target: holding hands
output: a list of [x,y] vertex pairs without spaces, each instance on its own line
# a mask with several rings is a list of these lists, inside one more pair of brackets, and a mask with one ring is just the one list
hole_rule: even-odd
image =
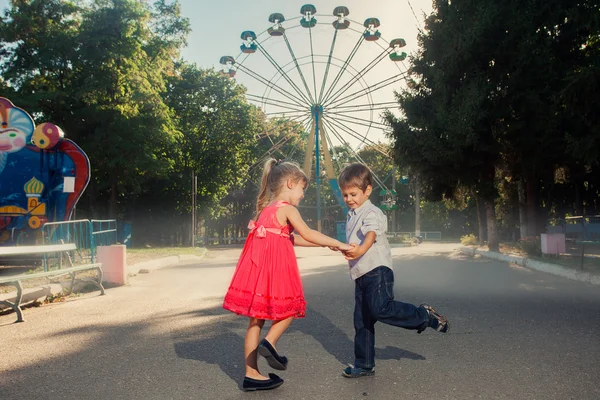
[[329,246],[330,250],[335,251],[341,251],[344,256],[347,260],[352,260],[356,259],[360,257],[364,254],[360,245],[354,243],[348,244],[343,243],[339,246],[335,247]]

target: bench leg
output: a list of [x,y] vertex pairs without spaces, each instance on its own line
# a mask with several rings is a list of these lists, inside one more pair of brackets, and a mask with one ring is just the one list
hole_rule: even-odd
[[22,285],[20,281],[17,281],[16,284],[17,291],[17,295],[14,306],[12,307],[14,308],[16,313],[17,313],[17,321],[15,322],[24,322],[24,320],[22,310],[20,306],[22,298],[23,293],[23,289]]
[[105,290],[102,284],[103,278],[103,272],[101,267],[99,267],[97,268],[98,272],[98,278],[97,285],[99,286],[101,293],[101,295],[105,295]]
[[11,307],[15,312],[17,315],[17,321],[14,322],[24,322],[23,314],[20,305],[22,299],[23,289],[20,281],[16,281],[18,282],[14,282],[14,284],[17,289],[17,295],[14,303],[7,301],[0,301],[0,304],[4,304]]

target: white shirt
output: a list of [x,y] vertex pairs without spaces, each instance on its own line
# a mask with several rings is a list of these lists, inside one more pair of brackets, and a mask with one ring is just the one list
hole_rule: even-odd
[[376,206],[368,200],[358,208],[349,210],[348,215],[346,229],[346,240],[348,244],[354,243],[362,245],[368,232],[375,232],[376,236],[376,240],[366,253],[357,259],[349,261],[350,273],[351,278],[354,280],[374,269],[380,266],[386,266],[392,269],[392,260],[390,247],[386,236],[387,226],[387,219],[384,213]]

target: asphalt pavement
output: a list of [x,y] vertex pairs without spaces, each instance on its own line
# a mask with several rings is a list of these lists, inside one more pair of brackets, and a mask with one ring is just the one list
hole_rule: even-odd
[[[600,399],[600,287],[509,264],[454,252],[458,244],[423,244],[415,248],[393,248],[396,299],[417,304],[426,301],[448,317],[452,331],[444,335],[429,329],[422,334],[381,324],[376,324],[376,375],[352,380],[340,376],[345,364],[353,361],[353,285],[342,257],[326,249],[297,249],[308,306],[306,318],[296,320],[277,346],[290,360],[288,371],[277,372],[286,382],[279,388],[271,392],[245,393],[239,389],[244,374],[243,343],[247,320],[221,309],[222,301],[241,249],[212,249],[201,262],[187,263],[132,277],[128,286],[109,289],[105,297],[93,292],[63,302],[25,310],[26,323],[14,324],[15,314],[0,316],[0,400],[25,399],[249,399]],[[263,360],[259,361],[263,373],[272,372]]]

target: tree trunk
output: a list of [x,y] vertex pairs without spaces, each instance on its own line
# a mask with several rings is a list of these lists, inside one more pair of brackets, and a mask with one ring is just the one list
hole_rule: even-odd
[[492,199],[490,200],[485,200],[485,204],[487,221],[487,227],[488,247],[490,251],[499,251],[499,244],[497,232],[496,219],[495,207],[494,200]]
[[534,236],[538,234],[537,227],[537,219],[536,214],[537,210],[536,201],[536,192],[535,173],[528,173],[526,181],[526,190],[527,212],[527,234],[530,236]]
[[475,198],[477,211],[478,233],[478,238],[480,246],[483,246],[484,242],[484,228],[482,218],[481,219],[482,213],[481,200],[480,196],[475,192],[477,191],[473,191],[473,194]]
[[111,190],[109,204],[109,215],[110,219],[116,219],[118,214],[117,196],[118,184],[118,180],[117,175],[114,171],[111,180]]
[[527,206],[525,192],[525,186],[522,179],[517,182],[518,201],[519,213],[519,217],[520,237],[523,238],[528,235],[527,224]]

